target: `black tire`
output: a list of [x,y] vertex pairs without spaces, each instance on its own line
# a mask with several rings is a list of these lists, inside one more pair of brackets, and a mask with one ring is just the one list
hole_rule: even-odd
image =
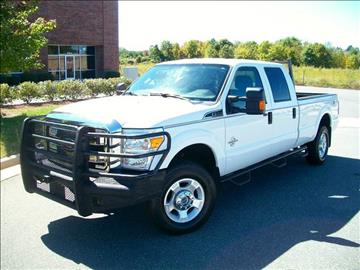
[[[150,211],[155,223],[163,229],[172,234],[181,234],[190,232],[198,228],[207,221],[213,209],[216,196],[216,185],[211,175],[202,167],[192,162],[184,162],[171,168],[167,174],[166,179],[166,183],[163,189],[161,196],[151,201],[150,206]],[[198,213],[196,217],[189,221],[184,223],[174,222],[168,215],[165,210],[165,196],[169,196],[168,192],[174,183],[186,178],[190,178],[196,180],[200,184],[205,195],[201,210]],[[193,209],[187,209],[191,212]],[[173,196],[176,197],[174,192]],[[173,210],[177,213],[176,209]]]
[[[319,129],[315,138],[312,142],[308,144],[308,154],[306,158],[309,164],[315,165],[319,165],[323,164],[325,160],[327,155],[330,142],[329,129],[325,126],[321,126]],[[320,151],[321,145],[321,137],[324,135],[326,139],[326,143],[325,152],[322,154],[322,151]]]

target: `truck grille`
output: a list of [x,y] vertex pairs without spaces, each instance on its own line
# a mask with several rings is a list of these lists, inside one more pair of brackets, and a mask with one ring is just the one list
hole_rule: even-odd
[[24,186],[28,192],[36,192],[74,208],[82,215],[87,215],[91,213],[92,198],[87,193],[88,188],[94,188],[96,179],[102,178],[127,177],[137,176],[118,169],[110,171],[111,166],[118,167],[122,158],[143,158],[149,156],[161,155],[162,158],[155,169],[156,171],[168,152],[170,145],[170,137],[168,133],[164,132],[152,133],[152,136],[166,136],[168,142],[167,149],[155,151],[144,154],[124,154],[119,151],[122,139],[141,139],[147,137],[147,134],[137,135],[110,134],[105,131],[86,126],[81,126],[49,121],[43,117],[27,118],[23,124],[20,159]]

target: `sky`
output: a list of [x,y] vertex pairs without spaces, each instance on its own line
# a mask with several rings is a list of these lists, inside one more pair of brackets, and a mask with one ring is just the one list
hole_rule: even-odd
[[219,39],[225,38],[231,41],[249,41],[253,40],[257,42],[268,40],[272,42],[285,37],[294,36],[304,41],[312,42],[329,43],[333,46],[345,49],[349,44],[360,48],[360,2],[352,1],[287,2],[283,1],[273,2],[268,1],[264,2],[256,1],[251,2],[239,1],[119,1],[119,46],[131,50],[146,50],[152,45],[159,44],[164,40],[181,43],[193,39],[204,41],[212,38]]

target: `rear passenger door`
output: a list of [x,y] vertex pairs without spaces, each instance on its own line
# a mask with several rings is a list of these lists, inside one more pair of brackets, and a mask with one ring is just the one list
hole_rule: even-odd
[[286,151],[294,147],[297,140],[298,132],[298,112],[296,95],[293,83],[289,76],[284,76],[285,68],[278,66],[265,66],[264,69],[266,75],[268,87],[269,87],[272,98],[272,108],[270,112],[272,123],[268,126],[270,127],[271,137],[274,154],[278,154]]

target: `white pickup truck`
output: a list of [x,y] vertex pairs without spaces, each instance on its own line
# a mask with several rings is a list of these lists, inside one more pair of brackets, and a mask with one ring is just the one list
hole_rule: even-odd
[[188,232],[202,225],[208,218],[214,206],[218,182],[231,181],[235,184],[241,184],[243,176],[252,170],[271,163],[280,163],[289,155],[300,153],[312,164],[324,163],[331,140],[331,135],[338,122],[339,106],[336,95],[322,94],[296,93],[292,77],[284,66],[277,63],[231,59],[192,59],[161,63],[152,68],[129,87],[120,95],[83,101],[61,107],[45,116],[26,119],[24,123],[21,150],[21,166],[25,191],[38,193],[74,208],[83,216],[95,213],[110,213],[121,207],[149,201],[154,220],[163,228],[174,233]]

